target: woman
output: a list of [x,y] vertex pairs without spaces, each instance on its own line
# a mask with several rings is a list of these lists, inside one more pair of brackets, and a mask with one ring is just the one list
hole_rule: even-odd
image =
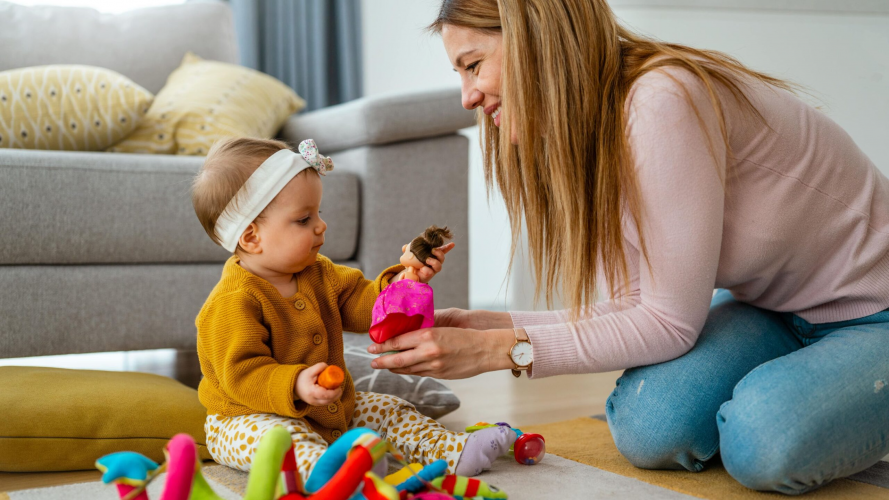
[[[606,405],[607,419],[616,444],[629,461],[641,468],[702,470],[718,451],[729,474],[750,488],[798,494],[869,467],[889,452],[889,219],[889,182],[836,123],[795,97],[787,84],[747,68],[726,55],[648,40],[620,27],[605,0],[445,0],[432,29],[440,33],[451,62],[462,78],[464,107],[479,110],[487,182],[498,186],[506,202],[515,241],[525,220],[536,281],[550,302],[557,285],[567,311],[535,313],[446,310],[438,313],[435,328],[411,332],[370,351],[405,350],[376,360],[375,367],[441,378],[469,377],[485,371],[528,368],[532,377],[626,369]],[[597,285],[611,292],[609,301],[594,302]]]

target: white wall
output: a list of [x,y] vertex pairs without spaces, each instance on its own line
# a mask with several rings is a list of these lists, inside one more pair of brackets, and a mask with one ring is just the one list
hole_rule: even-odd
[[780,12],[714,9],[616,8],[618,15],[631,27],[664,40],[727,52],[752,68],[805,85],[824,106],[823,110],[848,131],[858,144],[885,173],[889,174],[889,33],[889,14],[845,14],[810,12]]
[[[805,85],[825,107],[825,112],[842,125],[885,174],[889,175],[889,10],[870,0],[846,0],[842,2],[815,0],[795,0],[774,11],[775,2],[751,2],[735,0],[613,0],[615,11],[627,25],[660,39],[728,52],[753,68]],[[440,0],[362,0],[364,37],[365,89],[366,95],[458,85],[460,81],[449,65],[439,38],[422,33],[422,29],[435,18]],[[526,271],[514,272],[508,294],[502,286],[508,255],[509,235],[504,208],[496,195],[487,206],[477,143],[473,141],[470,170],[470,302],[473,307],[532,308],[529,291],[533,286]],[[669,5],[693,6],[677,8]]]

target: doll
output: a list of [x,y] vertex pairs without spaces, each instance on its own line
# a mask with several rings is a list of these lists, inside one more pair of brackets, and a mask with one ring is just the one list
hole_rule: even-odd
[[419,281],[418,271],[424,266],[427,259],[434,256],[432,250],[441,246],[453,236],[447,227],[442,228],[431,226],[405,247],[400,263],[405,266],[404,279],[391,284],[381,292],[375,303],[372,314],[372,324],[370,330],[370,338],[379,344],[395,336],[422,328],[428,328],[434,326],[434,304],[432,287]]

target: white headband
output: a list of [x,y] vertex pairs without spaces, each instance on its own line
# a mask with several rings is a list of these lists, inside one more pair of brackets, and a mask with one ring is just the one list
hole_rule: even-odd
[[332,160],[319,154],[316,146],[313,140],[309,139],[299,143],[300,156],[288,149],[281,150],[271,156],[260,165],[229,203],[216,222],[215,231],[223,247],[230,252],[235,252],[240,237],[246,229],[296,175],[308,168],[314,168],[319,174],[324,175],[334,167]]

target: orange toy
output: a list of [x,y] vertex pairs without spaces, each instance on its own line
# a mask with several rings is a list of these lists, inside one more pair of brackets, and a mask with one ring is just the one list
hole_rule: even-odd
[[341,386],[344,380],[344,371],[337,366],[331,364],[319,375],[317,384],[329,390],[334,390]]

